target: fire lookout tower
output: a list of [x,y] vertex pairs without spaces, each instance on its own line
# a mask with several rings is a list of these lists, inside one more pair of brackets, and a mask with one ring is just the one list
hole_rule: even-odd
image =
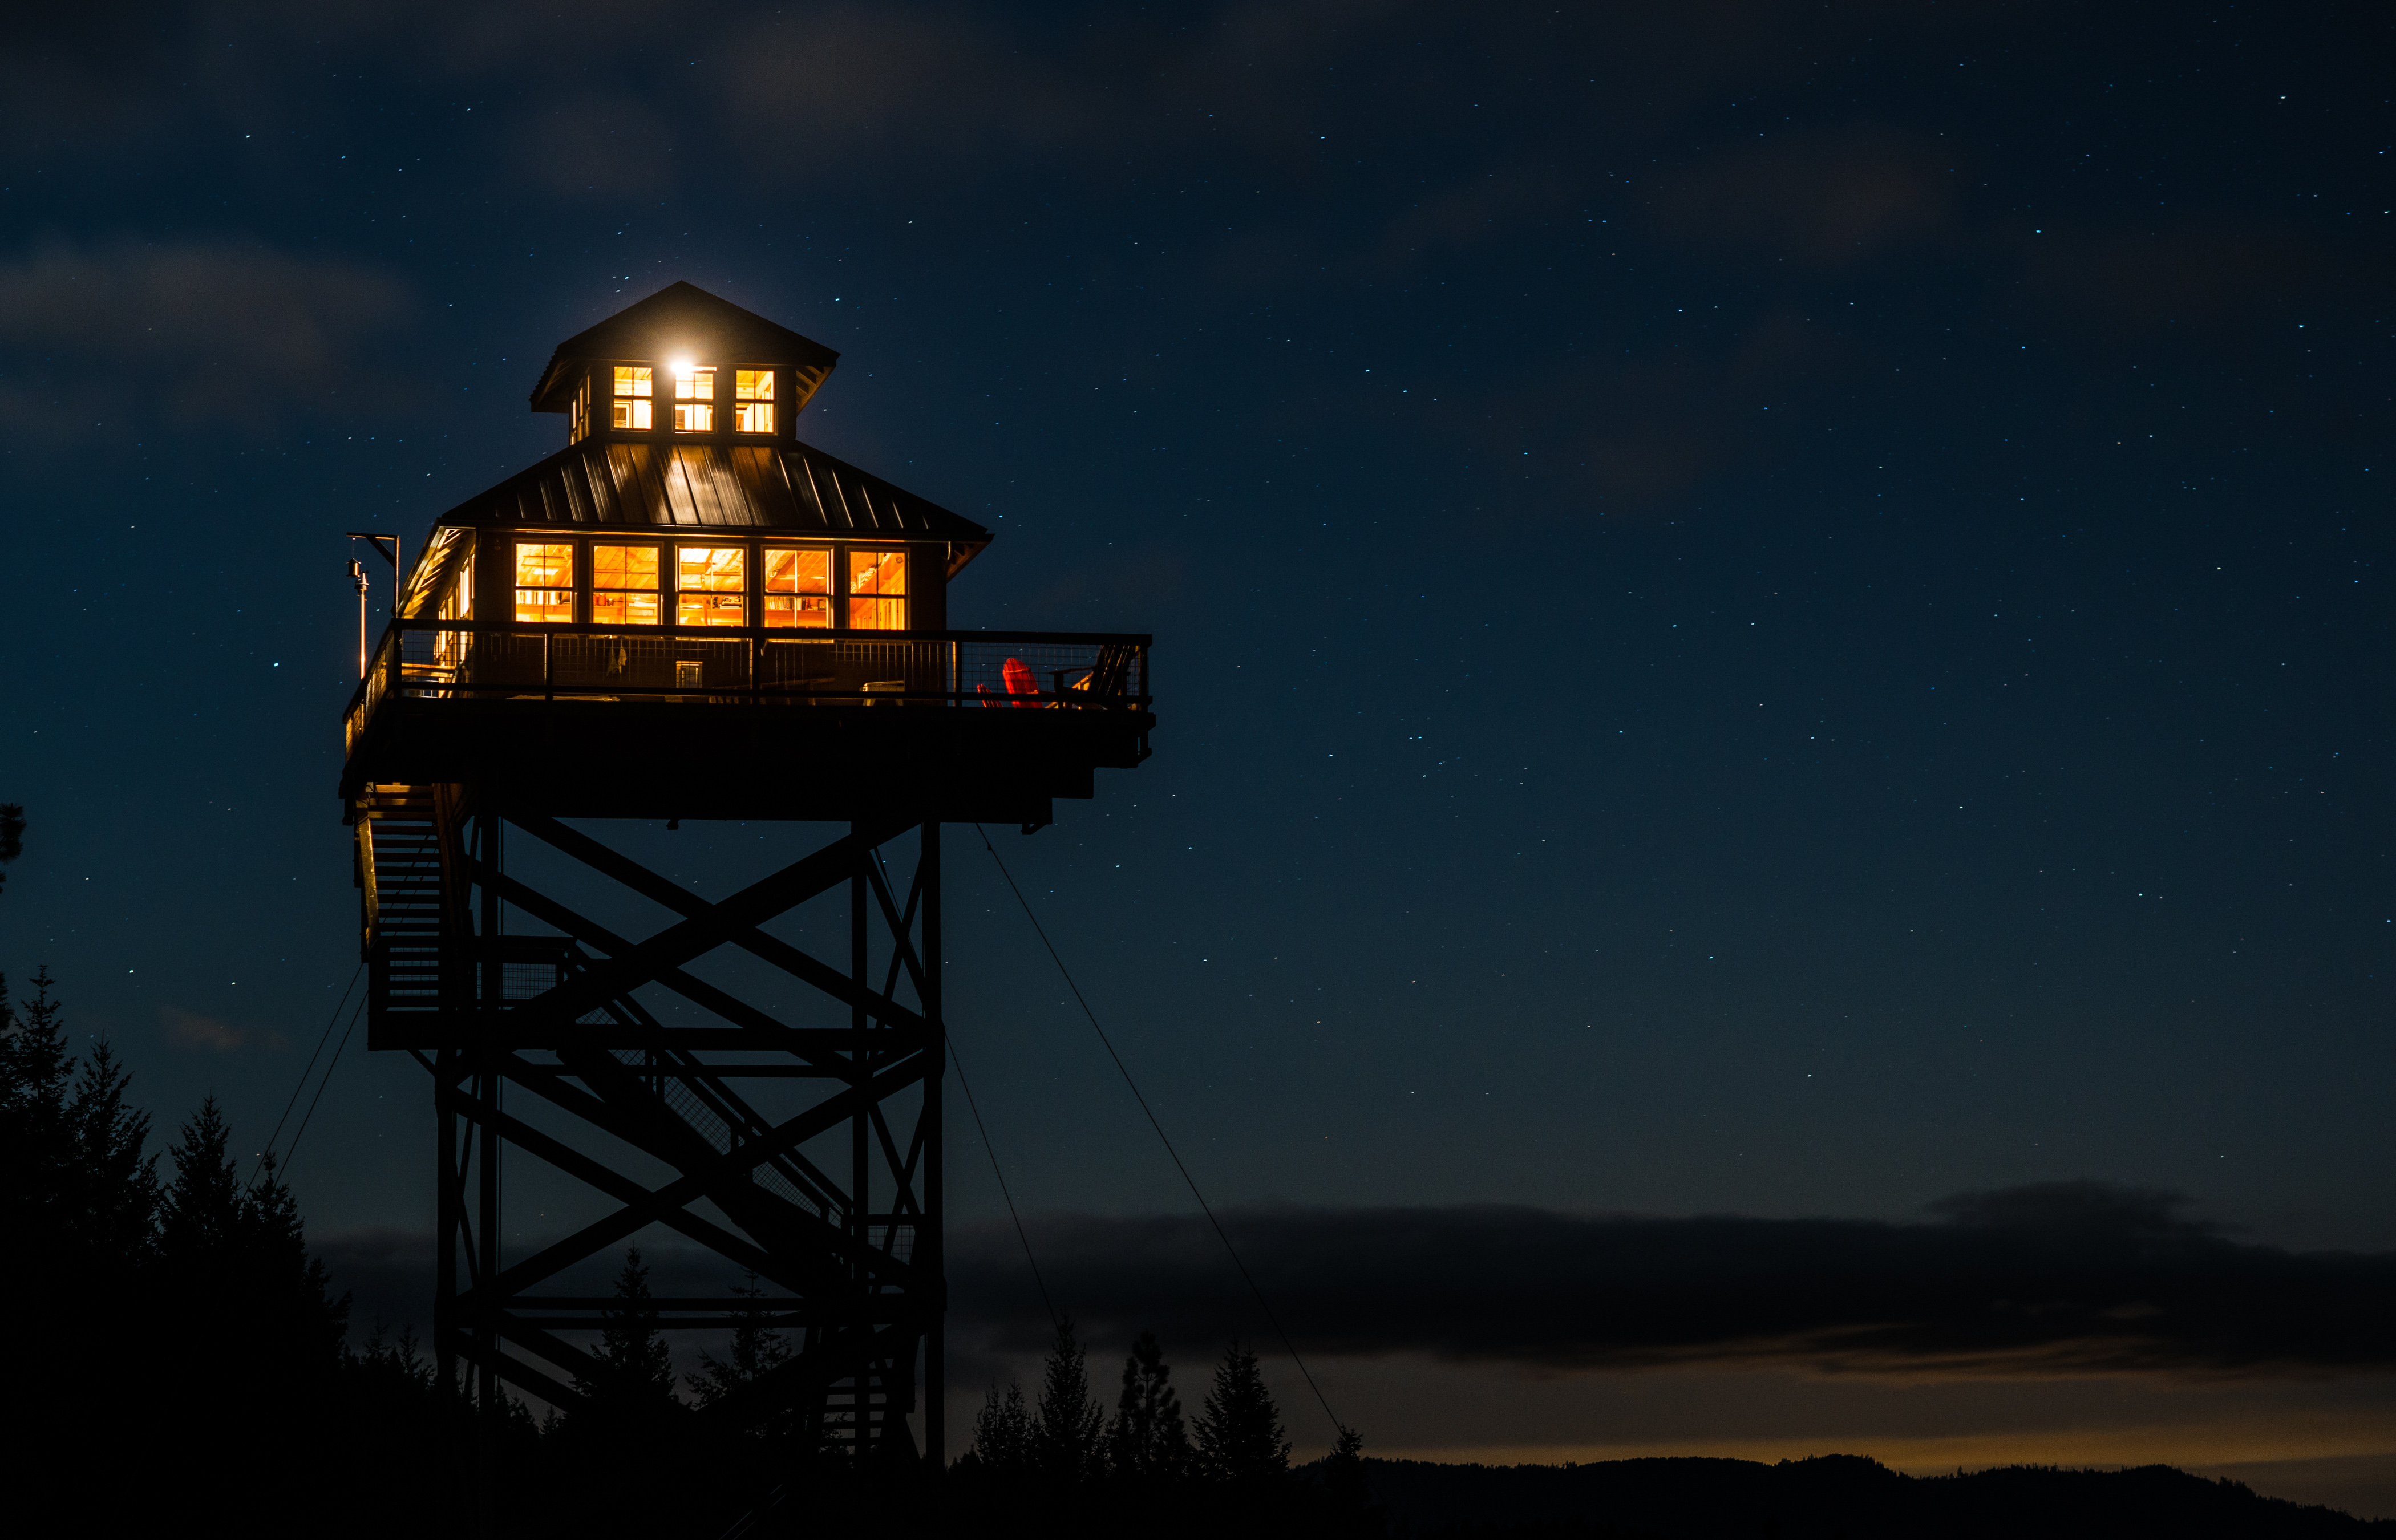
[[[1090,798],[1097,768],[1138,766],[1151,726],[1147,636],[949,631],[945,590],[992,538],[988,529],[800,442],[793,421],[835,366],[832,350],[684,283],[560,343],[531,393],[532,409],[568,417],[567,447],[442,515],[408,571],[344,721],[343,798],[362,894],[370,1048],[409,1053],[432,1074],[438,1132],[435,1358],[451,1384],[464,1372],[495,1430],[507,1384],[569,1409],[598,1365],[571,1337],[597,1327],[605,1299],[563,1281],[650,1226],[663,1226],[760,1281],[765,1297],[660,1296],[661,1326],[724,1327],[760,1304],[796,1349],[785,1362],[696,1414],[730,1430],[779,1418],[858,1457],[942,1458],[941,822],[1047,823],[1055,798]],[[564,819],[845,823],[847,832],[712,902]],[[524,1157],[581,1185],[601,1216],[525,1255],[502,1254],[502,1165]],[[767,927],[803,905],[845,905],[845,954],[819,956]],[[509,872],[506,853],[528,839],[572,884],[544,891]],[[639,936],[601,923],[634,897],[664,922]]]

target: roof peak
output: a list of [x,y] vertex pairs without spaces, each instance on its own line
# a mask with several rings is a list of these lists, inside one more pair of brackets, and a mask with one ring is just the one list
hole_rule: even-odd
[[724,365],[791,366],[798,376],[796,398],[802,405],[835,366],[839,354],[819,342],[680,279],[559,343],[532,392],[530,405],[536,412],[565,412],[583,370],[577,366],[605,360],[654,361],[674,356],[695,356]]

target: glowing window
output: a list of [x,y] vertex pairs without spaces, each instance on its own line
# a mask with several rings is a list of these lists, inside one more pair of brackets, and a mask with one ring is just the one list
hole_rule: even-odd
[[569,443],[579,443],[588,436],[590,430],[590,408],[591,380],[586,377],[577,389],[571,400],[571,413],[569,437]]
[[677,596],[675,624],[688,627],[741,626],[746,623],[745,596],[746,549],[742,547],[684,547],[676,548]]
[[653,368],[646,365],[635,366],[617,365],[614,369],[612,425],[616,428],[645,430],[652,427]]
[[675,381],[674,426],[677,431],[698,432],[712,431],[716,372],[713,366],[677,366]]
[[520,622],[571,622],[574,618],[574,547],[569,543],[518,543],[515,548],[515,618]]
[[592,552],[592,620],[601,624],[656,625],[661,620],[659,547],[597,544]]
[[766,548],[763,556],[763,626],[769,628],[830,628],[832,624],[832,551],[821,549]]
[[774,374],[772,370],[736,370],[735,430],[746,433],[770,433],[775,431]]
[[852,630],[906,630],[906,554],[903,550],[877,551],[853,550],[848,553],[848,624]]

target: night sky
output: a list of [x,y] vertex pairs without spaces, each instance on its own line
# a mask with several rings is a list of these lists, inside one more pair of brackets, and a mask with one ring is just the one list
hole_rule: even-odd
[[[0,901],[0,963],[15,988],[47,963],[79,1030],[113,1039],[166,1133],[211,1090],[260,1149],[356,965],[356,902],[335,786],[356,641],[345,530],[396,529],[412,553],[440,512],[563,445],[566,423],[524,403],[556,341],[680,278],[842,352],[799,436],[998,532],[950,593],[954,626],[1152,631],[1156,754],[1034,837],[988,831],[1338,1406],[1377,1454],[1499,1459],[1852,1451],[1902,1466],[2166,1459],[2396,1517],[2396,1067],[2389,674],[2396,24],[2374,7],[1271,5],[53,7],[17,17],[0,54],[1,793],[31,825]],[[1192,1386],[1225,1336],[1260,1332],[1164,1154],[969,827],[948,843],[951,1027],[1016,1197],[1104,1363],[1154,1322]],[[368,1314],[420,1312],[432,1215],[430,1098],[420,1070],[358,1034],[289,1168],[313,1235]],[[1045,1329],[983,1149],[952,1099],[958,1395],[1030,1362]],[[694,823],[619,832],[632,850],[718,895],[789,859],[823,831]],[[2091,1307],[2081,1323],[1990,1342],[1953,1322],[2015,1275]],[[1274,1374],[1302,1454],[1328,1437],[1286,1363]]]

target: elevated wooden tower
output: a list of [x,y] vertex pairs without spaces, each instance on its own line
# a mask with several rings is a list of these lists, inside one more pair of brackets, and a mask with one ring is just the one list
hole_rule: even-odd
[[[438,518],[346,712],[341,796],[354,833],[372,1048],[409,1053],[432,1074],[439,1130],[435,1352],[446,1374],[469,1380],[493,1429],[506,1383],[570,1409],[601,1369],[571,1335],[597,1326],[604,1297],[560,1287],[568,1270],[660,1224],[763,1282],[769,1319],[799,1346],[790,1361],[699,1414],[725,1428],[789,1419],[856,1458],[942,1459],[941,823],[1046,824],[1055,798],[1089,798],[1098,768],[1134,768],[1149,754],[1148,637],[948,631],[946,588],[992,538],[982,526],[801,443],[793,421],[835,365],[830,349],[682,283],[560,344],[532,393],[532,409],[568,416],[567,447]],[[845,824],[847,830],[738,892],[707,899],[616,849],[605,820]],[[599,1202],[599,1216],[523,1255],[503,1245],[502,1197],[518,1156],[573,1179]],[[845,953],[818,956],[775,928],[779,916],[845,894]],[[745,1301],[725,1292],[658,1301],[666,1326],[728,1326]],[[509,872],[507,852],[528,838],[574,883],[542,889]],[[658,923],[642,936],[618,929],[627,898]]]

